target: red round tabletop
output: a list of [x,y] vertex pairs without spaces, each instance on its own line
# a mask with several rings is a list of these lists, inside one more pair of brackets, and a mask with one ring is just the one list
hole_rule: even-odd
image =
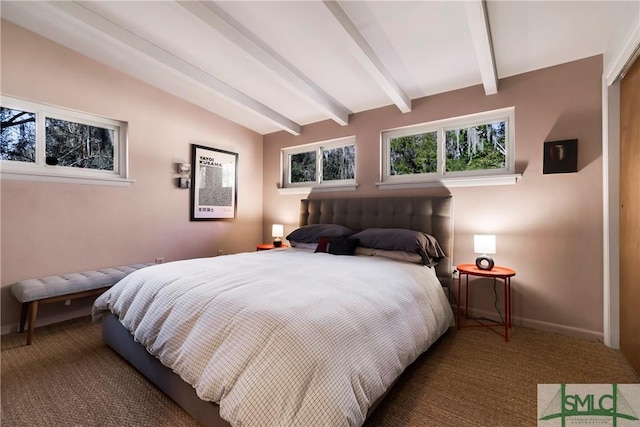
[[[274,245],[271,243],[265,243],[257,245],[256,250],[260,251],[261,250],[267,250],[276,249]],[[289,246],[285,244],[283,244],[278,248],[288,248]]]
[[456,267],[459,272],[467,274],[471,274],[476,276],[491,277],[511,277],[516,275],[516,271],[507,267],[495,266],[490,270],[482,270],[478,268],[475,264],[460,264],[456,266]]

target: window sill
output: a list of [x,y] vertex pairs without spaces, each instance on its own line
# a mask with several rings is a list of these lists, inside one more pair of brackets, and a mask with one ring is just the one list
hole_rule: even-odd
[[74,184],[93,185],[116,186],[127,186],[136,181],[116,176],[85,176],[81,177],[77,176],[58,175],[26,172],[22,171],[18,171],[2,170],[0,176],[1,180],[35,181],[33,182],[50,182]]
[[396,189],[426,188],[439,187],[453,188],[454,187],[490,186],[503,185],[512,185],[517,183],[517,179],[521,178],[522,174],[507,174],[503,175],[486,176],[468,177],[442,178],[441,179],[429,181],[409,181],[379,182],[375,185],[380,189],[387,189],[391,190]]
[[344,191],[355,191],[359,185],[356,183],[352,183],[350,184],[329,185],[315,186],[293,187],[278,187],[277,190],[280,195],[303,194],[308,194],[312,192]]

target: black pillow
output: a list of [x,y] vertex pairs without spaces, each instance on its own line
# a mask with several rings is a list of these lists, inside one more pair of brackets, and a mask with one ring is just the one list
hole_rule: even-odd
[[369,228],[350,236],[355,239],[359,239],[361,246],[377,249],[418,253],[422,258],[424,265],[433,266],[446,256],[436,239],[432,236],[418,231],[405,229],[393,228]]
[[355,251],[359,244],[359,240],[350,238],[342,237],[322,237],[315,252],[323,252],[332,254],[337,255],[353,255]]
[[287,240],[305,243],[318,243],[321,237],[346,237],[352,235],[354,231],[344,226],[336,224],[313,224],[311,225],[304,226],[295,230],[286,237]]

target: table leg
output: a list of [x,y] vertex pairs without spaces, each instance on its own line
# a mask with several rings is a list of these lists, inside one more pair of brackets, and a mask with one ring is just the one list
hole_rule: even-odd
[[469,291],[469,287],[468,283],[469,279],[469,275],[467,274],[466,273],[465,286],[466,295],[465,300],[465,315],[467,319],[469,315],[468,310]]
[[505,335],[505,341],[509,342],[508,341],[509,319],[509,306],[508,285],[508,278],[503,278],[504,282],[504,297],[505,311],[504,319]]
[[457,328],[459,331],[460,327],[460,314],[461,294],[461,279],[462,273],[458,272],[458,296],[456,305],[457,323]]
[[508,296],[509,308],[509,317],[508,315],[509,321],[509,328],[513,327],[512,326],[512,300],[510,284],[511,281],[509,276],[509,278],[507,278]]

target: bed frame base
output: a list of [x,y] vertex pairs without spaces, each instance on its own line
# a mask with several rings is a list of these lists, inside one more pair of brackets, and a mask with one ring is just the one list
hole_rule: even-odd
[[[121,324],[116,316],[111,313],[103,313],[102,326],[103,341],[118,354],[128,362],[147,379],[167,395],[205,427],[231,427],[230,423],[220,417],[218,404],[200,399],[192,386],[184,381],[174,372],[165,366],[154,356],[149,353],[142,345],[135,341],[130,332]],[[379,399],[378,398],[368,410],[366,418],[371,415],[395,384],[397,378]]]
[[201,424],[207,427],[231,427],[229,423],[220,417],[218,404],[202,400],[197,395],[194,388],[189,384],[185,382],[175,373],[164,365],[154,356],[147,352],[145,348],[134,340],[130,332],[121,324],[116,316],[110,313],[104,313],[102,322],[103,341],[117,353],[132,365],[150,381],[171,398]]

